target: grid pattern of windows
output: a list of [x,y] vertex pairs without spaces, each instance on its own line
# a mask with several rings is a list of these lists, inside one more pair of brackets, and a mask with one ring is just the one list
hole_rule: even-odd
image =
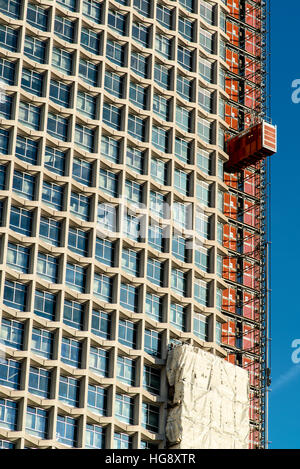
[[[218,194],[218,179],[209,180],[210,175],[221,177],[220,162],[227,160],[221,148],[210,149],[220,134],[219,116],[216,111],[220,98],[216,45],[221,41],[219,29],[212,34],[204,29],[225,11],[221,3],[212,8],[211,2],[148,0],[54,0],[45,4],[29,0],[0,1],[0,31],[0,78],[6,90],[0,104],[0,178],[1,274],[0,293],[3,303],[0,314],[1,342],[11,355],[0,362],[0,391],[18,390],[18,398],[0,399],[0,428],[16,431],[19,424],[32,437],[48,440],[54,448],[136,448],[138,441],[150,448],[142,431],[160,434],[166,411],[165,406],[149,402],[149,393],[165,400],[167,385],[163,368],[170,342],[187,337],[190,342],[202,340],[212,342],[213,337],[198,310],[221,308],[222,291],[215,286],[217,279],[202,280],[202,272],[214,274],[211,259],[205,245],[193,250],[195,240],[221,242],[214,194]],[[18,435],[7,443],[23,448],[26,440]],[[163,448],[164,442],[156,436],[155,445]],[[125,425],[137,425],[127,434]],[[21,405],[26,393],[29,397],[28,404]]]

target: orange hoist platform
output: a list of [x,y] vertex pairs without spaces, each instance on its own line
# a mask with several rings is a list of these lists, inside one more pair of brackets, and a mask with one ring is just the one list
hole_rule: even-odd
[[250,165],[254,164],[268,156],[273,155],[277,150],[277,127],[266,122],[263,121],[248,129],[228,140],[226,144],[226,152],[229,156],[229,160],[225,163],[225,171],[230,172],[235,172],[243,169]]

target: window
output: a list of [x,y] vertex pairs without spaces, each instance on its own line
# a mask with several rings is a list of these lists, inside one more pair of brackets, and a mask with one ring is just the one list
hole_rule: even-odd
[[171,304],[170,313],[170,323],[178,329],[182,331],[186,331],[186,325],[185,327],[186,321],[186,313],[185,308],[181,305],[173,303]]
[[139,218],[129,214],[126,214],[123,221],[123,235],[137,242],[140,242],[142,238],[141,237],[141,218]]
[[1,2],[0,7],[0,12],[12,18],[19,19],[21,2],[20,0],[6,0],[5,2]]
[[143,385],[144,389],[145,389],[152,394],[157,395],[161,394],[160,393],[161,374],[160,369],[152,367],[148,365],[144,365],[143,380]]
[[78,427],[77,420],[73,418],[65,416],[57,415],[56,437],[57,441],[68,446],[73,447],[77,447],[77,435]]
[[171,68],[169,68],[159,63],[155,62],[154,69],[154,77],[155,83],[162,87],[163,88],[168,90],[170,89],[171,79]]
[[1,451],[3,449],[15,449],[15,444],[5,440],[1,439],[0,440],[0,447]]
[[134,250],[122,248],[122,269],[134,276],[137,277],[139,276],[139,268],[140,256],[139,252],[134,251]]
[[25,431],[29,434],[34,436],[38,438],[47,439],[48,435],[48,412],[45,410],[28,406],[26,416],[26,427]]
[[15,431],[17,430],[18,406],[17,402],[6,399],[0,399],[0,428],[4,428],[8,430]]
[[81,46],[86,50],[94,54],[99,55],[100,51],[100,33],[97,33],[89,29],[82,27],[81,32]]
[[38,355],[42,356],[47,359],[52,359],[53,349],[54,335],[53,333],[46,330],[34,328],[32,330],[32,351]]
[[49,399],[50,395],[51,372],[42,368],[29,367],[29,374],[28,391],[33,394],[37,395],[43,398]]
[[53,183],[49,183],[45,181],[43,182],[42,191],[42,201],[46,204],[54,209],[59,211],[63,209],[63,199],[64,187]]
[[150,12],[151,2],[150,0],[133,0],[133,6],[138,12],[144,16],[148,17],[150,16]]
[[94,276],[94,282],[93,293],[103,301],[106,302],[111,303],[112,301],[112,289],[113,281],[112,277],[107,276],[103,274],[99,274],[95,273]]
[[68,118],[62,117],[58,115],[53,114],[49,112],[48,117],[47,130],[49,134],[58,139],[63,141],[67,141],[68,137]]
[[96,373],[97,374],[104,377],[108,377],[109,365],[109,352],[103,349],[94,347],[90,347],[89,362],[89,369]]
[[109,40],[107,40],[106,51],[106,57],[112,62],[121,67],[125,67],[125,45],[122,45],[115,41]]
[[160,4],[157,4],[156,11],[156,20],[163,26],[168,29],[172,29],[172,22],[173,10],[167,7]]
[[85,293],[86,285],[86,269],[83,267],[79,265],[67,263],[66,266],[66,276],[65,281],[66,285],[72,289],[82,293]]
[[186,274],[182,271],[178,269],[172,269],[171,274],[171,289],[176,293],[182,296],[186,296]]
[[148,64],[149,62],[148,57],[136,52],[132,51],[131,54],[131,70],[133,71],[139,76],[143,78],[147,78],[148,76],[148,69],[149,65]]
[[90,163],[84,160],[80,160],[80,159],[74,157],[73,160],[73,164],[72,177],[79,182],[87,186],[91,186],[92,176],[92,163]]
[[193,50],[191,50],[185,47],[178,45],[177,54],[177,58],[178,64],[179,64],[185,69],[189,71],[193,71],[193,58],[194,54]]
[[147,103],[147,88],[143,86],[137,84],[133,82],[130,82],[129,93],[129,98],[132,103],[138,107],[142,109],[146,109]]
[[4,294],[3,301],[7,306],[20,311],[26,311],[27,303],[27,289],[28,289],[27,285],[20,283],[7,280],[6,279],[4,289]]
[[1,47],[13,52],[17,52],[18,42],[19,30],[11,28],[2,24],[0,26],[0,41]]
[[214,110],[212,109],[213,103],[213,93],[210,91],[200,87],[198,89],[198,104],[207,112],[211,113]]
[[[72,75],[73,67],[73,55],[72,53],[65,50],[54,47],[53,46],[52,53],[52,66],[64,74],[68,75]],[[80,65],[79,67],[79,73],[80,71]]]
[[144,349],[148,354],[158,358],[162,357],[161,356],[161,337],[159,333],[157,331],[145,329],[144,338]]
[[177,105],[176,108],[176,123],[180,128],[186,132],[191,132],[192,124],[192,112],[187,109]]
[[57,36],[66,41],[71,43],[75,41],[74,40],[75,22],[67,19],[67,18],[59,16],[55,16],[54,27],[54,32]]
[[156,158],[152,158],[151,161],[151,177],[156,181],[163,185],[166,185],[167,171],[167,162],[165,162]]
[[15,348],[13,349],[22,350],[23,346],[24,327],[24,323],[12,320],[6,319],[3,316],[1,326],[1,338],[5,346]]
[[23,161],[24,161],[31,164],[36,164],[37,160],[38,146],[38,142],[25,137],[17,136],[16,145],[16,156]]
[[21,85],[24,90],[37,96],[42,96],[43,86],[43,78],[44,78],[43,74],[32,71],[34,70],[29,70],[23,67],[22,72],[22,78]]
[[137,312],[138,308],[138,287],[134,287],[134,286],[121,283],[120,292],[120,305],[126,309],[127,309],[133,312]]
[[88,243],[88,239],[89,235],[88,233],[82,230],[69,227],[68,245],[69,249],[70,249],[74,252],[82,256],[87,256]]
[[97,1],[93,0],[83,0],[82,11],[83,15],[87,17],[90,20],[98,24],[102,21],[101,20],[102,4]]
[[9,131],[2,129],[0,129],[0,153],[4,154],[8,154],[9,148]]
[[54,219],[42,217],[40,219],[40,231],[39,235],[41,239],[47,243],[51,244],[55,246],[60,246],[61,242],[62,222]]
[[101,449],[105,448],[105,429],[98,425],[87,424],[86,427],[86,437],[85,448],[88,449]]
[[123,98],[124,90],[124,77],[119,75],[119,74],[106,70],[105,73],[104,88],[111,94],[117,97],[122,98]]
[[39,252],[38,254],[37,265],[37,275],[50,282],[57,283],[58,277],[58,258],[55,257],[50,255]]
[[60,401],[64,402],[64,403],[73,407],[78,407],[79,405],[79,380],[77,379],[65,376],[60,376],[59,383],[59,393],[58,397]]
[[119,13],[118,11],[108,10],[108,27],[117,32],[121,35],[126,35],[126,14]]
[[190,12],[194,12],[195,10],[195,4],[194,6],[195,1],[193,0],[179,0],[179,3],[183,6]]
[[212,5],[205,0],[201,0],[200,3],[200,15],[208,24],[212,25],[214,24],[213,5]]
[[114,435],[114,449],[132,449],[133,444],[132,440],[132,436],[130,436],[127,434],[123,433],[119,433],[115,432]]
[[191,142],[189,142],[181,138],[177,137],[175,137],[175,150],[174,152],[177,158],[184,162],[184,163],[189,164],[191,163],[191,155],[192,151],[191,146]]
[[147,262],[147,279],[152,283],[159,286],[163,286],[164,262],[162,262],[152,258],[149,258]]
[[174,188],[184,195],[188,196],[189,194],[190,186],[189,182],[190,178],[189,179],[189,174],[181,170],[175,168],[174,173]]
[[7,264],[13,269],[23,273],[28,273],[29,271],[30,249],[21,245],[18,245],[8,242],[7,251]]
[[126,201],[138,207],[140,207],[142,203],[143,199],[143,185],[135,182],[131,180],[126,180],[125,183],[125,197]]
[[159,407],[155,405],[143,402],[142,405],[142,427],[143,427],[152,432],[154,432],[158,433],[159,431]]
[[132,38],[144,47],[149,47],[150,29],[151,28],[146,26],[142,23],[139,23],[133,22],[132,27]]
[[77,99],[76,103],[77,109],[80,113],[87,117],[91,119],[95,119],[96,115],[96,105],[97,99],[95,96],[79,91],[77,93]]
[[172,239],[172,253],[175,257],[183,262],[187,262],[187,253],[186,244],[187,240],[183,237],[179,235],[174,233]]
[[126,165],[131,169],[140,174],[143,174],[143,171],[145,156],[144,152],[136,148],[132,147],[127,147],[126,156]]
[[117,419],[125,423],[130,424],[132,425],[134,420],[134,398],[128,396],[124,394],[116,394],[115,399],[115,415]]
[[33,26],[43,31],[47,31],[48,17],[48,11],[50,10],[47,10],[37,5],[30,3],[28,3],[27,8],[27,22]]
[[112,232],[116,232],[117,228],[117,207],[113,205],[102,203],[98,205],[98,211],[97,216],[98,228],[100,229],[104,229]]
[[147,292],[146,295],[145,311],[148,316],[157,321],[162,322],[162,307],[163,301],[162,297]]
[[94,334],[107,340],[110,340],[111,332],[111,316],[110,314],[103,311],[98,311],[93,309],[92,311],[91,332]]
[[205,142],[209,144],[213,143],[212,142],[212,123],[206,120],[199,117],[198,116],[197,132],[198,136]]
[[199,43],[203,48],[205,51],[211,54],[215,53],[214,52],[214,35],[211,33],[201,28],[200,27]]
[[152,126],[152,143],[156,148],[165,153],[169,153],[169,131],[163,128],[155,126]]
[[195,257],[194,258],[194,262],[196,266],[197,267],[206,272],[208,272],[209,268],[209,251],[207,248],[203,247],[197,246],[194,252]]
[[24,55],[28,57],[30,59],[38,63],[44,64],[46,61],[46,49],[47,45],[46,41],[42,41],[34,37],[30,36],[25,36],[24,47]]
[[200,149],[198,149],[197,154],[197,167],[206,174],[211,174],[211,159],[210,155],[207,151]]
[[78,330],[82,330],[83,326],[84,310],[84,304],[74,301],[64,299],[63,319],[63,323]]
[[9,359],[1,358],[0,363],[0,385],[10,388],[18,390],[20,387],[21,365],[18,361],[13,360]]
[[22,197],[29,200],[34,200],[35,186],[35,176],[32,175],[24,172],[20,172],[15,170],[14,172],[13,179],[13,191],[21,197]]
[[9,85],[14,85],[15,81],[15,75],[16,63],[10,61],[3,58],[0,58],[0,75],[1,81]]
[[200,58],[199,61],[199,68],[198,73],[203,79],[204,80],[210,83],[213,83],[213,64],[209,61],[203,58]]
[[109,266],[114,266],[114,255],[115,251],[113,242],[96,237],[96,249],[95,256],[96,260],[97,260],[102,263]]
[[161,95],[154,94],[153,97],[153,112],[159,117],[164,120],[168,121],[169,119],[170,100],[169,100],[165,98]]
[[222,302],[223,294],[222,289],[221,289],[217,287],[216,292],[216,307],[220,312],[222,308]]
[[97,386],[89,384],[88,387],[88,399],[87,408],[92,412],[102,416],[106,416],[107,414],[107,390],[99,386]]
[[81,125],[76,123],[75,127],[75,131],[74,142],[80,147],[84,150],[88,152],[93,153],[95,150],[94,141],[95,143],[95,130],[86,126]]
[[84,220],[88,221],[89,217],[90,207],[90,201],[89,197],[82,194],[78,194],[73,192],[71,192],[70,207],[70,212],[77,217],[83,220]]
[[208,288],[208,284],[204,281],[198,279],[194,279],[194,299],[198,302],[204,306],[208,306],[208,295],[209,291]]
[[193,42],[194,40],[194,32],[195,22],[191,20],[187,19],[189,18],[179,16],[178,21],[178,33],[188,41]]
[[61,4],[63,6],[70,11],[76,11],[76,0],[57,0],[57,3]]
[[208,339],[208,318],[205,316],[201,314],[195,313],[194,316],[194,320],[193,325],[194,331],[193,329],[194,334],[202,340],[207,341]]
[[218,322],[217,320],[216,322],[216,342],[219,346],[221,344],[222,340],[222,323]]
[[155,39],[155,51],[156,51],[161,54],[164,58],[168,59],[172,59],[172,38],[169,38],[165,36],[158,34],[156,34]]
[[212,204],[210,204],[211,194],[211,185],[205,182],[206,181],[197,180],[196,185],[196,197],[199,202],[204,205],[208,207]]
[[41,114],[41,107],[36,106],[28,103],[22,102],[20,102],[19,105],[19,119],[18,117],[19,122],[28,127],[34,130],[39,130],[40,128]]
[[44,162],[44,166],[49,170],[55,173],[63,176],[65,172],[66,153],[62,151],[52,147],[47,146],[45,147]]
[[119,355],[117,358],[117,379],[118,379],[122,382],[130,386],[135,386],[135,369],[136,371],[135,361],[132,359],[122,356]]
[[71,86],[66,84],[62,82],[59,82],[55,80],[51,80],[50,83],[50,87],[49,98],[54,102],[58,104],[67,108],[71,105],[70,104]]
[[127,320],[119,319],[119,335],[118,339],[120,343],[128,347],[135,349],[137,348],[137,324]]
[[113,105],[105,102],[104,101],[103,106],[102,119],[105,124],[112,128],[116,130],[121,130],[122,120],[122,108]]
[[145,141],[146,120],[146,119],[139,118],[138,116],[129,114],[128,117],[128,134],[140,141]]
[[92,62],[84,60],[85,59],[80,59],[79,61],[79,65],[78,76],[83,79],[83,81],[87,83],[92,86],[96,87],[98,82],[98,65]]
[[55,294],[50,293],[37,290],[35,290],[35,296],[34,313],[39,316],[54,322],[55,318],[56,302],[57,299]]
[[120,150],[120,141],[113,138],[112,137],[102,136],[101,139],[101,156],[103,156],[110,161],[117,164],[119,162],[120,156],[119,158]]
[[192,101],[193,84],[193,80],[187,78],[183,76],[178,74],[177,77],[177,93],[184,99],[188,101]]

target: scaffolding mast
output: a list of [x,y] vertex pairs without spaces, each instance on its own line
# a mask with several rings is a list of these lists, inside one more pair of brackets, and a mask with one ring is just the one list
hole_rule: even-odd
[[[228,351],[228,359],[250,370],[251,435],[250,448],[266,448],[268,444],[267,417],[267,390],[269,383],[269,365],[268,361],[269,339],[268,308],[268,249],[269,175],[268,160],[266,159],[233,174],[225,173],[225,178],[229,191],[228,212],[223,208],[229,220],[228,239],[223,239],[230,255],[223,261],[223,275],[228,285],[228,292],[223,297],[223,313],[228,317],[228,323],[223,327],[222,340],[224,348]],[[230,41],[227,45],[226,57],[230,70],[225,74],[226,90],[229,95],[230,114],[227,118],[227,122],[230,126],[227,139],[264,120],[268,120],[267,74],[268,70],[268,47],[267,36],[268,6],[266,0],[227,0],[227,5],[230,11],[226,18],[227,31]],[[232,123],[232,109],[238,117],[237,123]]]

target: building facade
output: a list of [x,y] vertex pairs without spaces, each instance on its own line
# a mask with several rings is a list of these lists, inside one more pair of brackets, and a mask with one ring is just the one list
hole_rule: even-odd
[[166,448],[165,432],[168,396],[165,362],[171,344],[189,343],[250,369],[253,398],[251,447],[263,445],[264,431],[264,363],[265,343],[261,337],[265,311],[264,248],[265,233],[259,224],[265,209],[262,196],[265,167],[263,162],[237,174],[223,173],[226,162],[225,139],[257,121],[264,111],[260,95],[262,70],[262,31],[261,2],[186,0],[8,0],[0,2],[0,65],[1,91],[0,114],[0,283],[1,353],[0,362],[0,445],[4,448]]

